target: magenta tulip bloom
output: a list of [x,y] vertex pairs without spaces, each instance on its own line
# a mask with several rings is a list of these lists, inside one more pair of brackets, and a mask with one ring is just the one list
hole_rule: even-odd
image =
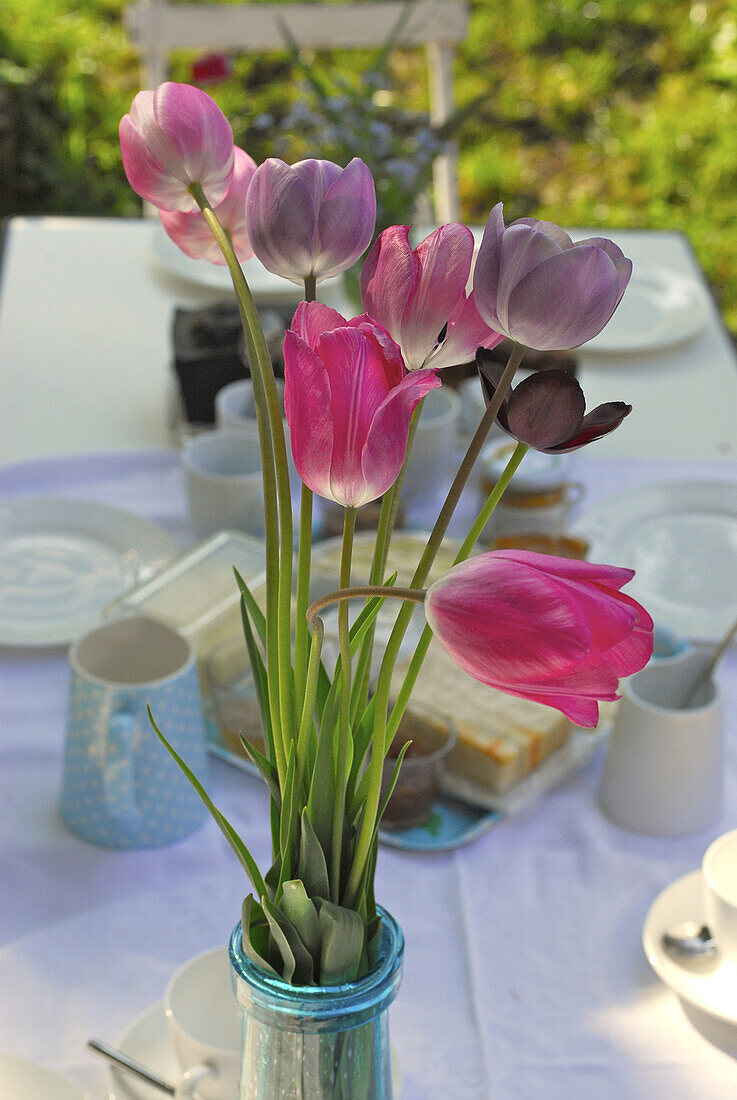
[[[256,162],[242,149],[234,147],[234,168],[230,186],[224,200],[213,209],[223,228],[229,232],[233,247],[240,262],[246,261],[254,254],[246,228],[245,205],[247,191],[256,169]],[[215,264],[224,265],[226,261],[199,207],[196,211],[160,211],[160,218],[167,233],[183,252],[195,259],[204,259]]]
[[451,569],[428,589],[425,601],[426,620],[454,661],[473,677],[507,693],[555,707],[577,724],[593,727],[598,722],[598,701],[617,699],[618,680],[643,668],[653,652],[653,622],[645,609],[619,589],[635,575],[632,570],[517,550],[500,550],[479,555]]
[[285,381],[285,408],[295,465],[304,483],[313,491],[346,507],[358,507],[384,494],[396,480],[405,457],[412,411],[428,391],[442,384],[431,369],[407,374],[399,349],[382,327],[365,315],[348,321],[336,311],[318,302],[302,303],[298,307],[284,341]]
[[401,347],[407,367],[411,370],[426,366],[436,369],[471,361],[478,347],[493,348],[504,338],[500,333],[492,331],[479,315],[473,294],[466,296],[474,246],[473,233],[461,224],[453,223],[441,227],[432,233],[414,250],[410,247],[407,226],[393,226],[385,230],[376,240],[366,259],[361,276],[361,293],[363,309],[383,325]]
[[336,275],[350,268],[369,245],[374,230],[376,207],[375,191],[371,173],[362,160],[355,158],[343,169],[330,161],[309,159],[290,166],[272,157],[258,167],[250,187],[247,202],[248,229],[255,254],[269,271],[298,283],[311,275],[319,281]]
[[593,237],[575,244],[565,231],[551,222],[522,217],[505,228],[501,202],[492,209],[487,222],[474,271],[473,288],[478,311],[487,324],[516,342],[538,350],[562,350],[576,347],[595,337],[608,322],[619,303],[631,276],[632,263],[611,240]]
[[192,183],[200,184],[209,202],[215,206],[225,198],[233,173],[234,147],[232,130],[224,114],[208,94],[192,85],[166,82],[153,91],[141,91],[135,96],[130,111],[120,122],[119,131],[124,168],[130,185],[143,198],[161,209],[187,211],[198,209],[189,189]]

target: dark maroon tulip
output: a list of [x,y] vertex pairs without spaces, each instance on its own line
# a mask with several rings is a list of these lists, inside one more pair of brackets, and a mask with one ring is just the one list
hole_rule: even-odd
[[[604,403],[586,414],[585,396],[578,382],[566,371],[551,369],[537,372],[529,376],[508,392],[498,412],[497,423],[510,435],[538,451],[549,453],[567,453],[612,432],[632,410],[632,406],[621,401]],[[491,401],[504,369],[485,349],[479,349],[476,358],[487,404]]]

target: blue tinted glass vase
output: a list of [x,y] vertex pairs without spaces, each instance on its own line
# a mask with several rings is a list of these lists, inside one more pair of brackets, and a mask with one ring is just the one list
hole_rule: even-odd
[[229,943],[236,995],[244,1013],[240,1082],[238,1100],[393,1100],[388,1011],[400,985],[404,943],[400,927],[387,912],[379,908],[383,929],[379,961],[372,972],[358,981],[335,986],[292,986],[256,967],[243,953],[240,922],[236,927]]

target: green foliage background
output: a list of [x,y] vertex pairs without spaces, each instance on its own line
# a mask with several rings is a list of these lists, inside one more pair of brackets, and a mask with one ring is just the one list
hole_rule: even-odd
[[[567,225],[669,228],[686,231],[722,302],[729,326],[737,331],[737,125],[737,11],[734,0],[519,0],[472,0],[471,30],[457,65],[456,90],[459,107],[481,100],[459,123],[460,182],[464,220],[481,223],[493,203],[503,198],[508,218],[531,213]],[[121,25],[121,0],[4,0],[0,10],[0,216],[29,211],[134,215],[141,207],[122,176],[116,126],[138,88],[137,62]],[[287,53],[277,57],[238,60],[234,79],[211,90],[230,117],[237,117],[237,138],[258,161],[273,152],[262,117],[283,117],[294,99],[299,81]],[[423,60],[398,54],[394,70],[404,101],[425,104]],[[188,79],[189,58],[176,61],[174,78]],[[356,69],[356,55],[332,59],[336,65]]]

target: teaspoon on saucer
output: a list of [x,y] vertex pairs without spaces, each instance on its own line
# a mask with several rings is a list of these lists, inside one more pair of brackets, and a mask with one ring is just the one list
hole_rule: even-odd
[[135,1076],[170,1096],[174,1096],[176,1090],[174,1086],[157,1075],[119,1050],[95,1039],[90,1039],[87,1044],[89,1050],[105,1059],[113,1065]]
[[687,920],[668,928],[661,936],[661,943],[665,951],[672,956],[679,959],[705,957],[712,956],[716,951],[716,943],[708,927],[695,921]]

